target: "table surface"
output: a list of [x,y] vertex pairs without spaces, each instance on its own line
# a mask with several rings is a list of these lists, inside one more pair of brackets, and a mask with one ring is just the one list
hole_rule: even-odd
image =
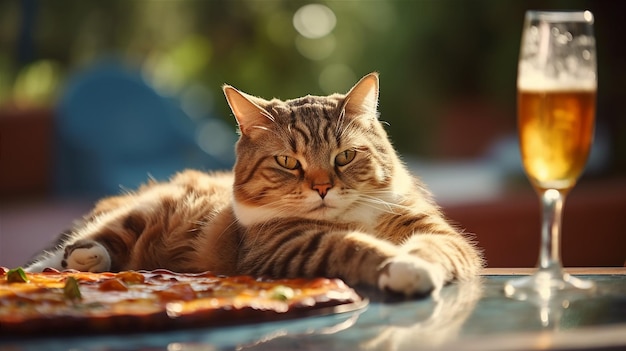
[[533,271],[522,269],[487,269],[479,280],[472,282],[451,284],[443,288],[439,299],[392,299],[387,295],[366,289],[360,292],[370,299],[369,305],[359,310],[346,313],[242,326],[199,329],[124,335],[18,340],[0,340],[0,350],[163,350],[174,351],[197,350],[358,350],[498,350],[626,350],[626,268],[568,269],[571,274],[597,282],[597,290],[594,296],[576,299],[566,296],[542,305],[529,301],[516,301],[504,296],[502,286],[506,280]]

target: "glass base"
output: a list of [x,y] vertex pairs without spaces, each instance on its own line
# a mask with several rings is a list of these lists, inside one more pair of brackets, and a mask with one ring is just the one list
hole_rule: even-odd
[[540,269],[532,275],[510,280],[505,283],[504,290],[506,296],[512,298],[520,300],[548,300],[558,295],[565,295],[573,297],[578,296],[587,296],[591,295],[595,292],[596,286],[592,281],[580,279],[563,272],[561,269]]

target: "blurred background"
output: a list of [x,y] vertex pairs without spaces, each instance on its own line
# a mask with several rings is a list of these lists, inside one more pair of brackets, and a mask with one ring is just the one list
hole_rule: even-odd
[[599,79],[596,137],[587,170],[565,205],[563,257],[566,266],[623,266],[626,259],[626,80],[621,9],[615,1],[390,0],[302,1],[274,0],[120,0],[98,1],[70,0],[0,0],[0,265],[13,266],[23,264],[89,210],[96,198],[134,188],[150,177],[163,180],[182,168],[227,169],[232,165],[236,126],[220,89],[225,82],[256,96],[287,99],[309,94],[319,95],[347,91],[360,77],[374,70],[381,74],[380,113],[396,146],[413,172],[425,180],[450,218],[476,237],[492,267],[535,266],[539,240],[539,203],[522,171],[516,139],[516,70],[523,16],[527,9],[589,9],[595,16]]

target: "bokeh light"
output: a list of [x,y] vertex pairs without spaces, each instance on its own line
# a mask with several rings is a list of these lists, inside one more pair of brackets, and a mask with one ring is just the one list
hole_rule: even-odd
[[62,78],[61,68],[59,64],[51,60],[40,60],[28,65],[19,73],[16,79],[14,87],[14,101],[17,106],[23,107],[37,105],[43,105],[49,103],[55,98],[57,90]]
[[175,95],[180,92],[183,87],[201,73],[207,66],[210,60],[212,53],[212,48],[210,42],[205,38],[198,35],[189,35],[183,39],[180,43],[165,51],[159,50],[154,50],[148,57],[144,66],[144,75],[151,84],[156,89],[162,94],[166,96]]
[[296,11],[293,17],[293,25],[299,34],[307,38],[314,39],[321,38],[331,33],[335,26],[337,21],[334,13],[331,9],[324,5],[318,4],[310,4],[302,7]]

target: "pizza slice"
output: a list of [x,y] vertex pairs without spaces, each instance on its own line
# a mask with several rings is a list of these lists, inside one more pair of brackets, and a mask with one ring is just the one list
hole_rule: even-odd
[[271,280],[246,276],[218,276],[208,272],[196,274],[178,273],[165,270],[143,271],[127,271],[116,273],[96,273],[47,269],[41,273],[26,273],[20,268],[11,270],[0,267],[0,336],[27,334],[34,335],[68,333],[106,333],[137,332],[196,327],[219,326],[262,322],[349,311],[364,307],[368,303],[341,280],[324,278]]

